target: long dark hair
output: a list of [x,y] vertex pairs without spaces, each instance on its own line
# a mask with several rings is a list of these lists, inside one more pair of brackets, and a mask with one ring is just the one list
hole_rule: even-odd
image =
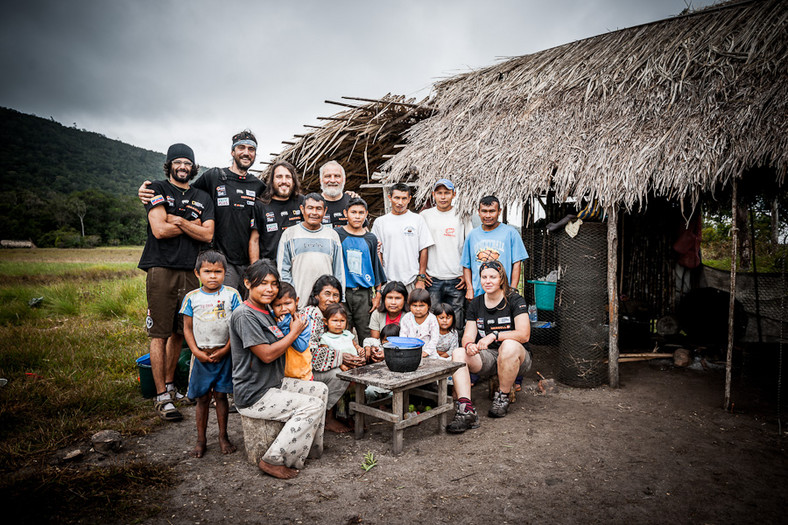
[[273,198],[274,192],[273,182],[275,169],[279,167],[283,167],[289,171],[293,180],[293,187],[291,197],[301,195],[301,187],[297,171],[294,165],[289,162],[284,160],[280,160],[272,165],[269,170],[267,177],[265,181],[266,186],[264,191],[258,198],[265,204],[269,204]]
[[403,307],[403,311],[408,311],[408,292],[404,284],[398,281],[389,281],[384,287],[381,293],[381,298],[378,311],[382,313],[386,313],[385,304],[385,300],[387,295],[392,292],[397,292],[403,295],[404,300]]

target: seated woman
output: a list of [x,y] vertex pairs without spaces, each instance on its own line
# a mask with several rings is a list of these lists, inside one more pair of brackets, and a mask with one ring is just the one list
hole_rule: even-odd
[[[344,365],[348,368],[355,368],[366,364],[366,360],[362,357],[338,351],[320,343],[321,338],[327,331],[325,313],[329,305],[341,302],[341,284],[333,275],[324,275],[319,277],[313,286],[304,312],[311,324],[312,330],[309,346],[312,356],[312,368],[314,376],[314,381],[323,382],[328,388],[328,398],[326,404],[325,429],[334,432],[347,432],[351,429],[343,424],[334,417],[332,409],[347,389],[349,383],[338,378],[336,374],[340,371],[340,366]],[[382,359],[382,351],[379,359],[375,356],[376,361]]]
[[296,315],[291,318],[288,335],[284,335],[278,327],[270,309],[279,289],[279,276],[275,266],[266,258],[249,266],[244,273],[243,282],[248,291],[248,299],[231,314],[230,336],[233,370],[233,388],[238,412],[245,417],[283,422],[284,426],[257,465],[262,471],[272,476],[283,479],[294,478],[303,467],[306,457],[318,457],[322,456],[325,406],[328,390],[324,384],[284,377],[285,353],[305,327],[305,323]]
[[506,272],[499,261],[489,261],[480,265],[480,280],[484,294],[475,297],[468,306],[462,346],[454,351],[452,357],[453,361],[466,363],[466,367],[460,368],[453,376],[454,386],[457,397],[457,408],[454,419],[447,427],[449,433],[461,433],[470,428],[479,428],[479,417],[471,401],[470,373],[476,373],[483,377],[498,374],[499,382],[499,391],[495,393],[488,417],[504,417],[508,411],[510,391],[517,375],[524,375],[531,367],[530,351],[524,347],[530,337],[530,324],[525,300],[514,290],[510,288]]

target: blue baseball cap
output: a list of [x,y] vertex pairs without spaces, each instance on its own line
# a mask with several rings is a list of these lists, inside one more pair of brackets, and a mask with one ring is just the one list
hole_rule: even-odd
[[449,179],[443,178],[441,179],[440,179],[435,183],[433,187],[433,191],[435,191],[438,187],[443,186],[452,191],[455,191],[455,186]]

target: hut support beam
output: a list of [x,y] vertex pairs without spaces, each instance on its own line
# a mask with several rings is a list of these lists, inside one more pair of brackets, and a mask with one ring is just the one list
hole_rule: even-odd
[[609,354],[608,358],[609,372],[609,385],[613,388],[619,388],[619,314],[619,296],[617,288],[617,270],[618,240],[617,231],[618,217],[616,205],[612,205],[607,210],[607,219],[608,229],[607,233],[608,249],[608,259],[607,280],[609,300]]
[[729,304],[728,333],[728,340],[726,360],[724,407],[726,411],[731,409],[731,388],[732,360],[734,333],[734,313],[735,299],[736,279],[738,236],[738,230],[736,218],[738,210],[737,179],[733,177],[732,186],[732,217],[731,232],[732,236],[731,243],[730,295]]

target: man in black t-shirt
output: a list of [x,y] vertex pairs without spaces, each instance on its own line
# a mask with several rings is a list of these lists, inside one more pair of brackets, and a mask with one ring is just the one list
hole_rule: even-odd
[[330,224],[334,228],[347,225],[347,218],[344,212],[347,208],[347,204],[351,197],[359,197],[355,194],[350,195],[344,192],[344,187],[346,180],[346,176],[344,168],[336,161],[332,160],[324,164],[319,171],[322,196],[325,198],[327,207],[323,222],[325,224]]
[[177,314],[186,293],[200,286],[194,268],[201,243],[211,242],[214,231],[214,205],[208,194],[189,185],[189,181],[197,174],[193,150],[185,144],[173,144],[168,150],[164,170],[169,179],[150,183],[152,197],[146,205],[148,223],[146,243],[138,267],[146,271],[146,291],[148,307],[146,325],[150,342],[150,357],[152,373],[157,392],[154,405],[161,418],[168,421],[179,421],[183,417],[172,402],[183,397],[175,390],[174,377],[183,339],[182,318]]
[[[257,145],[255,136],[247,129],[232,137],[231,153],[233,161],[229,168],[211,168],[194,181],[193,186],[206,192],[211,196],[216,210],[216,229],[213,245],[226,256],[228,262],[227,271],[224,284],[237,289],[245,296],[242,278],[243,272],[249,263],[248,248],[251,226],[252,213],[255,200],[265,189],[264,183],[248,171],[255,161]],[[146,181],[140,188],[138,194],[143,203],[148,203],[152,193],[146,187],[150,181]]]
[[251,234],[249,240],[249,258],[251,264],[260,259],[266,258],[276,261],[278,244],[284,230],[302,221],[300,207],[303,203],[298,177],[295,167],[287,161],[278,161],[271,167],[266,183],[266,189],[255,202],[251,226]]

